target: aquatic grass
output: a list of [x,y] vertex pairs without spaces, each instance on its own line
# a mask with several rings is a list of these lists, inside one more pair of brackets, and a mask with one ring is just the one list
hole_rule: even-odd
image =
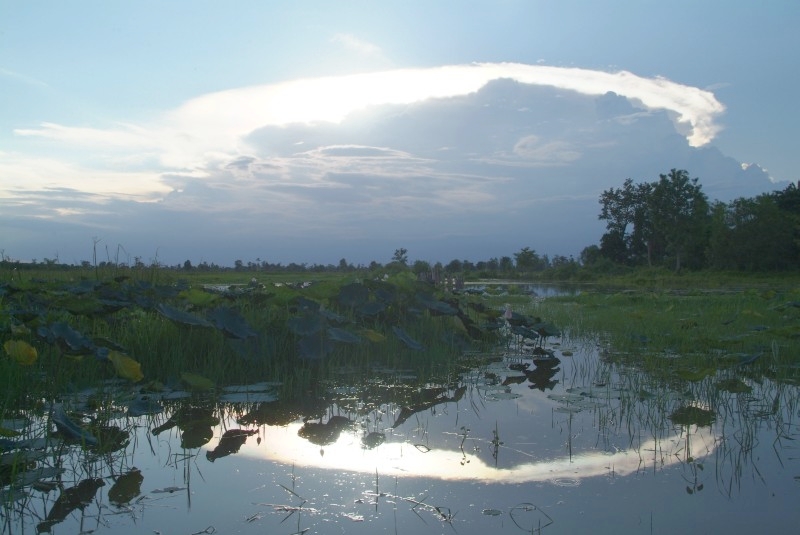
[[737,291],[733,292],[694,292],[666,293],[636,292],[605,294],[597,292],[585,292],[578,296],[553,298],[529,305],[532,310],[561,324],[571,336],[586,336],[606,344],[608,357],[647,367],[654,373],[674,373],[687,380],[698,380],[722,368],[752,365],[759,368],[769,368],[775,361],[787,365],[781,353],[796,354],[800,346],[798,316],[791,306],[783,305],[787,298],[758,291]]

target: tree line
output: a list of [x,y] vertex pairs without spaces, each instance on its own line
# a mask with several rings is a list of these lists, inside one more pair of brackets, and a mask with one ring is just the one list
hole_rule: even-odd
[[[374,260],[368,264],[355,265],[342,258],[337,264],[275,263],[258,258],[254,261],[235,260],[232,267],[204,261],[196,265],[189,260],[172,266],[155,261],[150,266],[180,271],[297,272],[366,272],[409,270],[420,276],[427,273],[456,274],[477,278],[506,277],[510,278],[531,276],[562,280],[581,278],[644,266],[694,270],[773,271],[796,270],[800,265],[800,184],[791,183],[785,188],[751,198],[738,198],[730,202],[709,201],[697,178],[690,178],[688,171],[673,169],[652,182],[635,182],[628,177],[619,188],[608,188],[599,196],[600,212],[598,218],[606,222],[606,230],[597,244],[585,247],[578,258],[540,254],[530,247],[524,247],[512,256],[495,257],[479,261],[454,259],[447,263],[419,260],[409,261],[407,248],[398,248],[386,265]],[[99,239],[95,238],[94,262],[84,261],[75,267],[90,268],[105,267],[141,269],[147,267],[140,257],[134,257],[132,262],[119,261],[121,245],[113,258],[106,247],[106,261],[96,259]],[[0,250],[0,265],[16,269],[49,268],[70,268],[56,259],[45,258],[42,263],[13,261]]]
[[800,189],[793,182],[783,189],[749,198],[738,198],[728,203],[719,201],[709,202],[697,178],[690,178],[687,171],[672,169],[669,173],[660,175],[658,181],[635,183],[630,179],[625,180],[622,187],[605,190],[600,197],[600,219],[606,221],[606,230],[597,246],[586,247],[581,255],[582,264],[589,266],[611,263],[626,266],[666,266],[678,271],[684,268],[695,270],[706,269],[752,271],[775,271],[795,269],[800,265]]

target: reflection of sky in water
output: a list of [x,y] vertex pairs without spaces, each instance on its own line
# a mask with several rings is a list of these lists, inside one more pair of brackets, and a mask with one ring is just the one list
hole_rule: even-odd
[[[525,374],[494,365],[465,375],[466,388],[460,397],[453,388],[436,391],[435,400],[450,400],[426,405],[424,395],[416,413],[403,412],[402,403],[363,399],[361,385],[334,391],[341,396],[322,417],[304,422],[300,418],[286,425],[241,425],[237,422],[258,405],[226,405],[224,425],[215,425],[218,408],[202,415],[201,447],[180,448],[182,429],[174,426],[155,436],[152,431],[165,423],[171,414],[139,419],[130,447],[113,461],[111,476],[99,456],[90,465],[69,454],[64,465],[75,464],[63,486],[68,487],[91,475],[106,478],[96,500],[58,524],[55,532],[138,533],[200,533],[212,526],[217,533],[356,533],[439,534],[528,533],[552,519],[553,524],[542,533],[750,532],[769,528],[789,532],[800,520],[798,509],[800,464],[791,449],[800,430],[793,419],[798,391],[761,381],[748,396],[719,396],[715,426],[674,425],[667,416],[674,407],[685,404],[685,399],[664,386],[654,398],[644,400],[618,387],[623,380],[597,362],[595,354],[574,348],[575,357],[562,357],[551,388],[532,383]],[[124,507],[108,506],[107,495],[116,477],[135,466],[142,471],[141,494]],[[206,455],[221,446],[224,433],[240,428],[256,431],[226,455]],[[371,449],[363,445],[369,433],[384,435],[384,441]],[[570,412],[563,399],[577,399],[580,411]],[[347,423],[336,429],[311,424]],[[450,527],[441,513],[456,514]]]
[[[295,423],[281,428],[267,428],[262,435],[262,444],[257,446],[253,440],[240,449],[241,454],[298,466],[385,475],[434,478],[445,480],[473,480],[488,483],[521,483],[557,480],[563,478],[581,478],[612,474],[623,476],[639,471],[667,466],[685,461],[688,456],[700,458],[713,451],[715,441],[712,433],[692,427],[689,441],[686,436],[672,435],[659,440],[648,439],[635,450],[575,452],[570,458],[567,454],[525,452],[531,461],[506,466],[490,464],[475,451],[474,441],[466,439],[463,453],[460,449],[431,447],[391,438],[371,450],[362,446],[360,434],[345,431],[335,443],[323,446],[316,445],[298,436],[302,423]],[[522,444],[506,444],[504,440],[497,455],[502,458],[508,448],[519,448]],[[480,449],[493,447],[489,439],[481,442]]]

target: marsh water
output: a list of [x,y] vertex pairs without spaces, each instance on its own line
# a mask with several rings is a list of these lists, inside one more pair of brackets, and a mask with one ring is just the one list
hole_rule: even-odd
[[269,382],[231,386],[211,396],[175,391],[144,395],[117,383],[67,398],[69,423],[94,413],[98,398],[115,400],[104,408],[107,428],[118,431],[120,439],[94,449],[78,436],[67,442],[48,436],[36,414],[20,414],[20,420],[3,422],[3,428],[27,429],[32,441],[16,449],[4,443],[8,455],[27,455],[26,485],[6,486],[3,492],[2,533],[286,533],[395,533],[399,534],[480,533],[749,533],[765,530],[794,532],[800,524],[800,412],[798,386],[777,383],[744,369],[679,384],[660,384],[637,369],[614,363],[613,350],[601,339],[572,339],[566,334],[539,346],[515,338],[491,353],[467,353],[459,367],[441,378],[421,381],[410,370],[372,369],[366,374],[345,370],[296,401],[280,400]]

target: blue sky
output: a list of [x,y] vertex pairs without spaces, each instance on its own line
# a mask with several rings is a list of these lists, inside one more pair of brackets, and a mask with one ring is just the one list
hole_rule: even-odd
[[120,245],[129,256],[175,264],[187,259],[232,264],[234,259],[320,263],[388,261],[395,248],[406,247],[414,260],[488,259],[531,247],[541,253],[575,255],[602,235],[597,199],[601,190],[620,185],[626,177],[649,181],[673,167],[684,168],[701,181],[710,198],[721,200],[785,187],[787,181],[797,181],[800,114],[795,101],[800,69],[800,6],[795,2],[562,2],[540,1],[440,2],[22,2],[0,0],[0,251],[14,259],[55,258],[69,263],[89,259],[94,238],[115,252]]

